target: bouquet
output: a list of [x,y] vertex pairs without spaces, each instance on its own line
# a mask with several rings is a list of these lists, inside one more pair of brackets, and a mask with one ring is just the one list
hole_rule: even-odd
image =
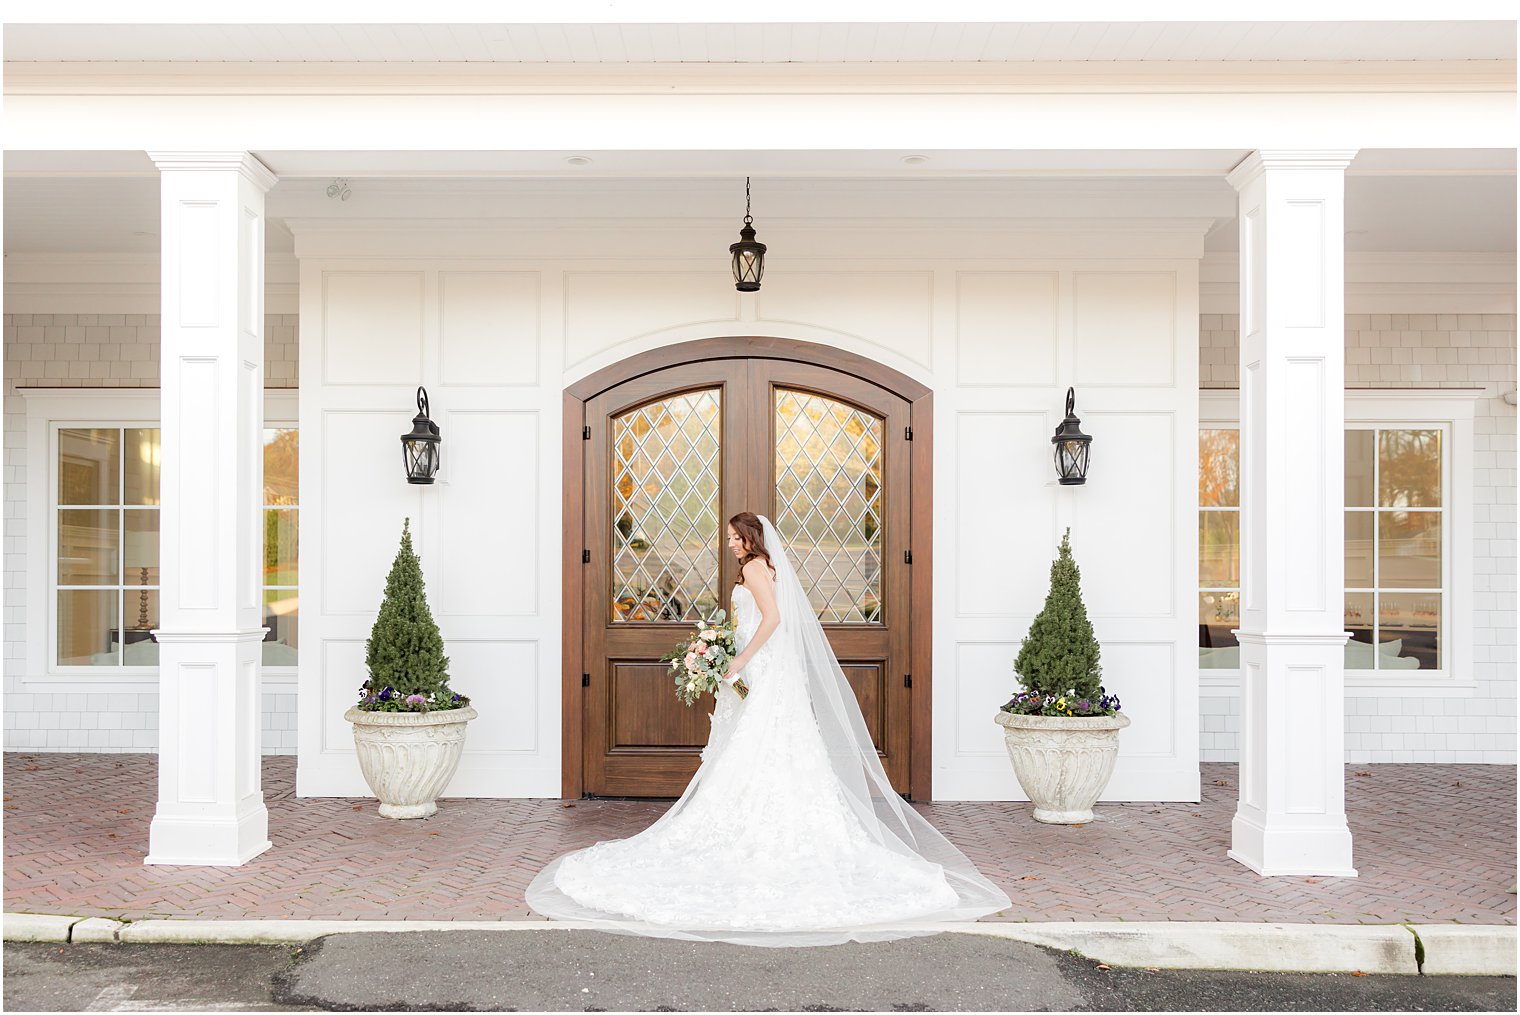
[[[684,640],[670,653],[660,658],[668,662],[673,673],[677,696],[689,707],[704,693],[716,693],[736,654],[733,626],[726,622],[726,613],[720,610],[711,621],[699,621],[695,626],[695,633],[690,639]],[[748,695],[748,688],[742,679],[736,679],[732,685],[742,698]]]

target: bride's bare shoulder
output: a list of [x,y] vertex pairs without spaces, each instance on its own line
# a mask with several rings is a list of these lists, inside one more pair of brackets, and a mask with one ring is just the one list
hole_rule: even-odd
[[742,569],[745,584],[749,584],[763,581],[768,584],[773,583],[774,575],[771,569],[762,558],[756,557],[745,563]]

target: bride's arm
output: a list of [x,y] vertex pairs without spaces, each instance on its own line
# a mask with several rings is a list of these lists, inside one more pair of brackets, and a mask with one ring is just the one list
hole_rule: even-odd
[[761,621],[745,648],[731,663],[726,679],[732,682],[781,624],[775,597],[774,581],[769,569],[763,560],[754,559],[743,567],[744,585],[751,593],[761,614]]

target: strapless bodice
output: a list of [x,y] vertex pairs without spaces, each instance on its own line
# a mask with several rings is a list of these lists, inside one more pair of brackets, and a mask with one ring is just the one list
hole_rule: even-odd
[[732,601],[733,601],[736,647],[742,651],[758,628],[761,617],[759,609],[752,593],[743,585],[736,585],[733,590]]

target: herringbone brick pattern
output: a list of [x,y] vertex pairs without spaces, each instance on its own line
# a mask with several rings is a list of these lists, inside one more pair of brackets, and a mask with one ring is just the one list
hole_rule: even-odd
[[[431,820],[399,822],[378,818],[373,800],[294,798],[294,758],[265,758],[264,777],[273,848],[240,869],[143,866],[155,796],[156,760],[153,755],[5,755],[5,910],[138,918],[531,919],[522,890],[541,866],[564,851],[639,831],[664,810],[664,802],[449,799]],[[1261,878],[1225,857],[1236,796],[1235,765],[1206,764],[1202,803],[1100,805],[1097,820],[1085,826],[1044,826],[1029,818],[1029,804],[952,802],[920,805],[923,813],[1010,894],[1015,904],[993,920],[1209,920],[1306,923],[1448,922],[1503,924],[1515,923],[1515,769],[1504,766],[1380,765],[1348,768],[1347,800],[1360,878]]]

